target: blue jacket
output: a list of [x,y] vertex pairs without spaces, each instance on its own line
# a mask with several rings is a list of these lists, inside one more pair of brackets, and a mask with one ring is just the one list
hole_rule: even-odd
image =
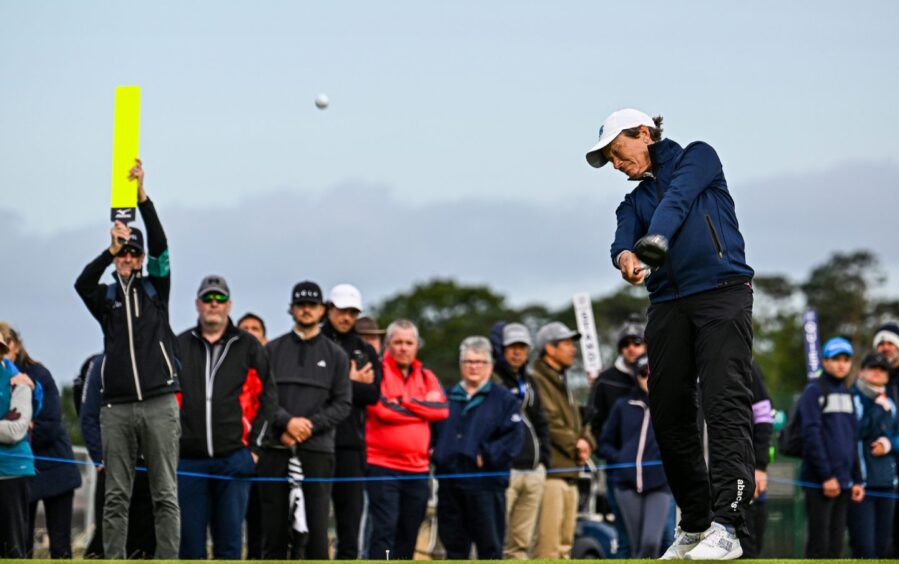
[[[458,479],[457,485],[484,490],[503,491],[508,485],[508,473],[522,446],[523,436],[519,402],[505,387],[489,382],[469,399],[461,384],[456,385],[447,393],[450,413],[447,419],[432,424],[432,439],[433,451],[431,459],[435,465],[437,474],[476,473],[487,473],[504,472],[502,476]],[[479,454],[483,460],[483,466],[479,468],[476,461]]]
[[[888,411],[861,391],[856,384],[852,388],[856,414],[859,424],[859,441],[858,448],[860,453],[861,473],[866,487],[881,488],[892,490],[897,484],[897,465],[895,456],[899,451],[899,423],[896,406],[891,399],[887,399],[890,406]],[[871,444],[881,437],[885,437],[890,440],[892,447],[891,451],[885,455],[876,457],[871,454]]]
[[670,241],[667,263],[647,278],[646,283],[652,303],[663,302],[751,280],[754,272],[746,263],[743,238],[739,230],[734,203],[730,195],[719,158],[712,147],[702,142],[695,142],[683,149],[674,141],[664,139],[649,146],[653,177],[643,180],[624,200],[617,209],[617,229],[611,252],[613,265],[621,252],[633,249],[637,240],[648,234],[662,234]]
[[[16,435],[10,439],[14,442],[0,443],[0,477],[33,476],[35,472],[33,455],[30,444],[26,425],[31,422],[29,417],[23,413],[15,423],[15,429],[9,428],[9,435]],[[5,417],[10,410],[12,395],[11,378],[19,373],[18,368],[11,362],[0,357],[0,417]],[[31,400],[31,391],[26,387],[28,399]],[[27,409],[27,401],[24,405]]]
[[659,490],[669,490],[662,465],[643,466],[643,462],[660,461],[661,457],[651,422],[647,395],[639,388],[620,398],[615,402],[603,428],[603,432],[599,440],[598,454],[611,464],[633,464],[633,466],[614,470],[615,486],[623,489],[628,489],[643,493]]
[[101,390],[100,374],[103,355],[98,354],[91,359],[91,364],[88,370],[82,393],[82,404],[80,414],[80,422],[84,441],[90,457],[95,464],[103,464],[102,438],[100,428]]
[[827,392],[826,405],[822,411],[822,405],[825,401],[819,384],[815,382],[808,384],[799,399],[797,412],[801,420],[801,430],[803,445],[801,480],[820,484],[835,476],[843,489],[862,482],[857,446],[858,436],[858,426],[851,392],[842,380],[837,379],[826,372],[822,372],[820,377]]
[[[49,370],[41,364],[37,363],[24,367],[24,371],[37,383],[41,385],[44,393],[42,410],[34,419],[35,424],[31,437],[31,445],[35,456],[55,458],[74,461],[74,455],[68,433],[62,421],[62,412],[59,391]],[[36,475],[31,485],[31,500],[34,501],[55,496],[75,489],[81,486],[81,476],[77,466],[72,462],[35,460]]]

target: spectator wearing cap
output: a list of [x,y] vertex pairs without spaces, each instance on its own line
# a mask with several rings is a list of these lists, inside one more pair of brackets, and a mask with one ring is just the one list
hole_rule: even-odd
[[208,275],[201,282],[196,295],[197,326],[178,335],[181,364],[181,439],[178,487],[181,510],[181,559],[194,560],[207,558],[207,529],[212,533],[214,559],[240,559],[242,555],[242,524],[247,511],[250,482],[243,480],[227,480],[205,478],[194,474],[246,478],[254,475],[263,437],[277,409],[277,395],[264,348],[255,337],[235,326],[230,317],[232,305],[230,287],[221,275]]
[[355,326],[356,333],[374,349],[379,356],[382,352],[383,344],[382,339],[386,332],[385,330],[379,328],[377,321],[373,317],[363,316],[358,319]]
[[[106,493],[103,528],[105,558],[125,559],[128,514],[139,443],[145,459],[155,507],[156,558],[177,559],[180,543],[180,517],[176,476],[180,430],[180,417],[175,394],[179,390],[174,335],[169,324],[169,300],[171,277],[167,240],[154,206],[144,190],[144,172],[138,160],[129,175],[137,181],[138,207],[147,229],[148,276],[143,278],[142,267],[145,257],[143,234],[118,221],[111,229],[111,246],[87,265],[75,283],[76,290],[91,313],[101,325],[104,337],[104,358],[101,371],[102,403],[107,406],[101,411],[104,462],[106,466]],[[114,281],[110,286],[99,282],[110,262],[115,264]]]
[[552,322],[539,329],[536,336],[536,346],[539,356],[534,366],[533,376],[549,424],[552,472],[547,477],[539,516],[534,558],[543,559],[569,559],[574,536],[578,502],[577,479],[580,467],[586,463],[595,447],[595,442],[589,427],[582,424],[578,407],[574,402],[568,384],[566,372],[574,363],[577,353],[576,343],[580,338],[580,334],[568,328],[561,322]]
[[266,335],[266,326],[262,318],[254,313],[250,312],[247,312],[238,320],[237,327],[253,335],[264,347],[268,342]]
[[460,346],[460,360],[461,381],[449,390],[449,417],[433,424],[434,440],[432,459],[437,476],[484,473],[480,477],[443,478],[439,479],[437,515],[439,536],[446,550],[447,560],[468,559],[474,544],[479,560],[502,559],[506,512],[506,489],[509,484],[509,470],[522,447],[523,431],[520,402],[503,386],[491,381],[494,365],[491,356],[491,343],[486,337],[474,336],[463,340]]
[[336,478],[357,478],[357,480],[334,483],[332,490],[332,498],[336,523],[337,543],[335,558],[341,560],[354,560],[359,558],[359,546],[360,528],[364,505],[364,482],[358,478],[364,477],[366,468],[365,407],[376,404],[380,396],[381,374],[382,370],[377,352],[355,332],[354,328],[363,309],[361,291],[349,284],[339,284],[330,290],[327,301],[327,315],[321,331],[344,350],[348,357],[350,365],[349,376],[352,383],[353,408],[349,416],[337,426],[335,438],[336,456]]
[[896,500],[893,496],[897,482],[897,466],[895,455],[899,450],[899,422],[896,405],[886,394],[890,364],[888,359],[881,353],[869,353],[862,361],[860,373],[852,388],[857,418],[859,422],[859,450],[862,454],[861,466],[866,495],[861,503],[851,504],[849,510],[849,535],[853,558],[888,558],[891,545]]
[[646,354],[635,359],[634,368],[637,385],[632,392],[618,399],[613,406],[599,440],[599,454],[611,464],[626,465],[615,473],[615,495],[630,541],[630,558],[654,559],[658,556],[673,499],[661,466],[644,464],[659,460],[660,454],[651,422],[648,395],[649,366]]
[[808,528],[806,558],[839,558],[844,541],[849,501],[859,502],[865,498],[857,446],[858,424],[855,413],[852,394],[845,381],[850,372],[853,348],[845,338],[835,337],[826,342],[822,350],[822,370],[819,381],[808,384],[798,400],[797,415],[800,419],[803,445],[801,480],[821,487],[804,487]]
[[[293,330],[269,342],[267,348],[278,394],[279,409],[272,426],[274,440],[263,451],[257,469],[260,476],[286,478],[291,458],[295,455],[306,478],[332,479],[335,471],[335,429],[350,413],[352,406],[352,392],[347,355],[339,346],[322,334],[320,324],[326,310],[319,285],[309,280],[295,284],[292,292],[290,312],[294,322]],[[263,519],[263,558],[268,559],[329,559],[328,528],[331,491],[331,481],[307,482],[302,486],[308,533],[295,533],[290,512],[290,487],[287,482],[272,482],[260,483],[260,495]]]
[[[742,552],[736,530],[744,530],[745,514],[752,497],[741,493],[754,490],[751,377],[753,292],[750,283],[755,271],[746,262],[745,245],[721,161],[714,148],[700,140],[684,146],[663,137],[662,116],[653,117],[634,109],[623,109],[610,114],[600,128],[598,141],[585,155],[589,164],[597,169],[609,163],[631,180],[640,182],[624,198],[616,210],[617,226],[610,252],[611,263],[632,286],[645,283],[650,299],[646,337],[652,372],[651,393],[652,415],[668,481],[683,515],[668,558],[716,559],[738,558]],[[699,397],[707,424],[709,448],[706,463],[697,422]],[[702,392],[697,395],[696,379]]]
[[524,430],[524,438],[521,451],[513,463],[506,495],[506,518],[507,522],[504,555],[507,559],[527,559],[543,494],[547,470],[551,465],[549,428],[539,395],[527,367],[529,354],[533,344],[529,330],[523,324],[499,322],[491,330],[494,364],[494,381],[506,387],[520,403],[520,413]]
[[[899,406],[899,323],[891,321],[880,326],[875,333],[873,340],[873,346],[876,352],[885,355],[890,365],[888,382],[886,386],[886,394],[895,404]],[[897,504],[897,510],[893,521],[894,527],[892,534],[894,541],[890,556],[894,558],[899,557],[899,504]]]
[[[37,458],[34,463],[35,477],[31,483],[28,529],[28,540],[33,540],[38,501],[43,502],[47,534],[50,541],[50,558],[72,558],[71,537],[74,490],[81,486],[81,476],[77,467],[70,463],[59,461],[75,459],[68,433],[62,421],[62,409],[59,392],[53,377],[48,369],[30,356],[18,331],[7,323],[0,321],[0,332],[10,349],[6,356],[42,390],[41,410],[34,415],[30,439],[32,450]],[[30,558],[33,551],[33,541],[26,546]]]
[[33,541],[28,538],[27,530],[29,517],[30,483],[35,470],[32,450],[28,440],[28,431],[32,421],[32,389],[19,373],[14,363],[4,357],[9,349],[1,332],[0,334],[0,500],[0,558],[26,558]]
[[393,322],[387,327],[386,338],[387,349],[382,361],[383,373],[379,401],[366,409],[367,473],[366,491],[369,499],[369,517],[371,532],[368,555],[372,559],[413,560],[418,531],[426,513],[429,491],[427,476],[429,471],[431,440],[431,423],[445,419],[449,413],[446,397],[435,374],[423,366],[417,355],[420,340],[417,327],[409,320],[400,319]]
[[[588,402],[587,416],[593,435],[597,439],[602,436],[604,424],[617,400],[633,393],[637,385],[635,365],[638,359],[647,352],[644,337],[644,326],[635,319],[630,319],[619,330],[617,344],[618,356],[612,366],[600,373],[592,387]],[[606,499],[611,510],[615,517],[614,526],[619,534],[619,553],[623,559],[630,555],[630,544],[627,530],[623,517],[620,513],[615,495],[615,470],[606,470],[607,485]]]

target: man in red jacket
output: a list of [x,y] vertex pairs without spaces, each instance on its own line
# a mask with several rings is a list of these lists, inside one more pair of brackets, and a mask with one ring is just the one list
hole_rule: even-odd
[[367,474],[375,479],[367,482],[366,489],[369,497],[372,534],[368,557],[375,559],[413,560],[418,529],[425,515],[429,493],[427,478],[429,464],[430,422],[446,419],[449,413],[447,400],[435,375],[416,359],[419,343],[418,328],[409,320],[396,320],[388,326],[386,335],[387,349],[383,362],[383,375],[379,402],[367,408]]

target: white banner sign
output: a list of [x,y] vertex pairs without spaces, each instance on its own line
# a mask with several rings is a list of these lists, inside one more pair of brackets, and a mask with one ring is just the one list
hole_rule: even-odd
[[590,381],[596,378],[602,369],[602,364],[597,333],[592,308],[592,302],[589,293],[579,293],[573,296],[573,302],[578,332],[582,335],[580,343],[584,367]]

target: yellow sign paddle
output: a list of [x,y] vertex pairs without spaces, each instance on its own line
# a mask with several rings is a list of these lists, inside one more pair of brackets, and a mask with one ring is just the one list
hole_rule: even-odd
[[121,86],[116,88],[115,95],[111,198],[111,220],[127,223],[135,219],[137,203],[137,182],[129,179],[129,172],[138,157],[140,117],[140,86]]

